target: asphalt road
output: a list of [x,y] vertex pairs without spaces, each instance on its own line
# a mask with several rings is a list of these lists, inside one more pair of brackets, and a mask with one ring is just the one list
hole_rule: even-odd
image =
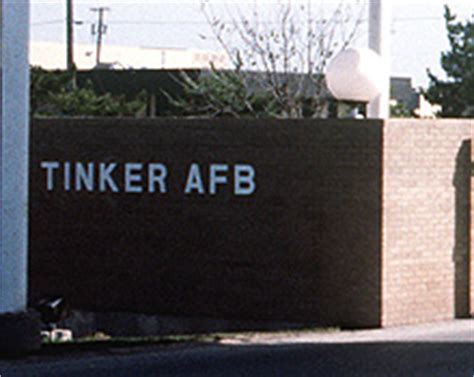
[[388,377],[392,376],[469,377],[474,376],[474,320],[432,325],[383,330],[352,332],[344,332],[337,334],[300,334],[268,335],[227,339],[220,344],[204,345],[182,345],[165,348],[155,347],[139,350],[117,350],[104,354],[93,354],[44,359],[32,357],[22,360],[0,361],[0,377],[24,377],[86,376],[90,377],[171,376],[256,376],[260,377],[275,376],[321,376],[328,377],[351,376]]

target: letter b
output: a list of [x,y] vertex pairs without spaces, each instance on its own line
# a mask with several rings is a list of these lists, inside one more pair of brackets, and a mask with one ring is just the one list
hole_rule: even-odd
[[235,165],[234,174],[234,191],[235,195],[242,196],[248,196],[255,192],[256,187],[255,178],[255,171],[253,167],[249,165],[240,165]]

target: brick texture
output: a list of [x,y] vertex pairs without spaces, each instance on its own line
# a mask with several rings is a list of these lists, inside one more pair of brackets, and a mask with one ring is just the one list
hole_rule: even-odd
[[473,257],[474,249],[474,149],[473,145],[474,141],[474,125],[471,121],[471,134],[470,138],[471,144],[471,151],[470,172],[471,176],[470,185],[470,219],[469,217],[470,225],[470,240],[469,261],[468,265],[470,270],[470,280],[469,284],[470,288],[469,296],[470,300],[470,312],[471,316],[474,316],[474,255]]
[[472,228],[471,222],[470,190],[471,136],[473,121],[438,120],[434,121],[390,120],[384,126],[383,179],[383,196],[382,325],[391,325],[433,321],[469,315],[472,305],[469,298],[472,281],[469,276],[469,259]]
[[[197,317],[298,321],[337,326],[372,327],[424,322],[469,316],[474,309],[473,228],[473,181],[472,120],[306,121],[248,120],[208,120],[42,119],[32,124],[30,204],[30,300],[46,294],[63,294],[75,308],[96,311],[129,311]],[[48,192],[42,161],[165,163],[169,170],[168,191],[165,195],[54,190]],[[198,163],[204,168],[212,163],[249,164],[255,168],[256,191],[249,197],[236,197],[232,192],[232,179],[214,195],[184,195],[183,186],[190,163]],[[61,173],[54,176],[55,187],[61,187]],[[123,179],[124,171],[117,171],[117,179]],[[207,182],[209,173],[203,172],[203,179]]]
[[[191,316],[269,320],[310,321],[318,324],[357,327],[380,326],[381,291],[380,266],[381,244],[381,156],[382,122],[343,121],[171,120],[77,120],[36,120],[32,126],[30,233],[30,293],[32,301],[43,294],[62,294],[77,308],[96,311],[130,311]],[[47,191],[45,171],[40,168],[41,161],[122,162],[164,162],[169,168],[169,192],[165,195],[117,193]],[[187,169],[192,162],[205,166],[210,163],[249,164],[255,167],[257,190],[249,197],[235,197],[226,186],[215,195],[183,195],[183,187]],[[55,177],[55,187],[60,187],[60,178]]]

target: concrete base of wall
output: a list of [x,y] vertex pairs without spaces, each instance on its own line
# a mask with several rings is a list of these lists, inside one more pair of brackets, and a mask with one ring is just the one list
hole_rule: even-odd
[[247,321],[227,319],[201,318],[181,317],[157,315],[149,315],[133,313],[98,313],[83,311],[73,310],[67,318],[60,323],[60,327],[72,330],[74,338],[92,335],[99,332],[112,336],[149,336],[183,334],[204,334],[220,332],[245,331],[270,331],[295,329],[300,329],[317,326],[313,323],[274,322],[262,321]]
[[29,312],[15,313],[9,313],[0,315],[0,357],[7,356],[16,356],[25,354],[39,350],[41,346],[40,327],[40,320],[37,313],[28,311]]

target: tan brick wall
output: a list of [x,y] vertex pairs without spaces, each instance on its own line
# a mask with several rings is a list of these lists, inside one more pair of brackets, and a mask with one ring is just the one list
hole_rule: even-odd
[[473,146],[474,134],[474,126],[471,122],[471,134],[470,138],[471,142],[471,157],[470,170],[471,178],[470,182],[471,186],[470,205],[471,212],[470,213],[470,259],[469,263],[470,269],[470,312],[471,316],[474,316],[474,259],[473,255],[474,245],[474,150]]
[[389,325],[433,321],[467,315],[469,310],[469,277],[468,262],[471,226],[469,222],[470,212],[469,204],[470,188],[469,168],[471,131],[474,121],[446,121],[390,120],[384,126],[383,187],[383,235],[382,280],[382,325]]

